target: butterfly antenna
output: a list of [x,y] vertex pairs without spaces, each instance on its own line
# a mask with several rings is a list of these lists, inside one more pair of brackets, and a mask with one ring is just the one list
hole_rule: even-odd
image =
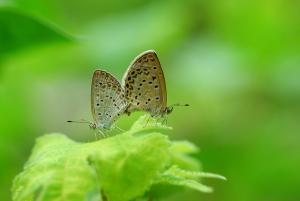
[[71,123],[91,123],[89,121],[83,120],[75,121],[69,120],[66,122]]
[[177,103],[177,104],[170,105],[173,106],[191,106],[188,104],[181,104]]

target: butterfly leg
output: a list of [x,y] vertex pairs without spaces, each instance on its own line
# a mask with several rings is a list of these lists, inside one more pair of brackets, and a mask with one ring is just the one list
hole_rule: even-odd
[[97,139],[96,137],[96,140],[99,140],[99,139],[104,138],[106,137],[105,133],[100,129],[97,129],[97,133],[96,133],[98,137],[99,135],[99,138]]
[[151,117],[152,116],[148,115],[146,122],[144,126],[145,127],[147,127],[149,123]]
[[98,141],[98,133],[96,132],[94,132],[95,141]]
[[121,127],[119,127],[115,125],[115,129],[116,127],[119,131],[124,132],[125,132],[125,130],[120,128]]
[[162,123],[162,125],[167,125],[167,115],[163,115],[162,118],[163,118]]
[[160,122],[158,121],[160,120],[157,116],[155,119],[155,127],[157,127]]
[[154,114],[150,116],[155,119],[155,123],[154,126],[157,127],[159,123],[160,118],[160,114]]
[[100,140],[102,138],[101,133],[98,129],[95,133],[95,135],[96,141]]

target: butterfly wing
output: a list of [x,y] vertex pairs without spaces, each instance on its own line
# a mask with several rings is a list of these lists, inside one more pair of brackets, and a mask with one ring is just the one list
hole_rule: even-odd
[[124,91],[121,86],[117,79],[107,72],[100,70],[96,70],[93,75],[91,89],[91,103],[92,115],[95,123],[98,128],[104,128],[109,129],[114,121],[123,113],[127,106],[127,101],[124,95]]
[[127,110],[128,113],[132,112],[136,110],[141,110],[149,112],[153,115],[161,114],[165,111],[167,104],[167,97],[165,80],[162,68],[158,58],[156,52],[152,50],[149,50],[142,53],[135,58],[129,66],[123,78],[123,86],[125,90],[125,95],[129,103]]

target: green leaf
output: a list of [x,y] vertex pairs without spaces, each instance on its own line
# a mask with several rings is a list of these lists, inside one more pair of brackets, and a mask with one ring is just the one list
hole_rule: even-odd
[[167,170],[161,175],[160,176],[156,182],[158,183],[175,185],[188,187],[205,193],[209,193],[213,190],[212,188],[202,184],[198,180],[205,177],[208,178],[215,178],[219,179],[226,180],[226,178],[220,175],[211,173],[196,172],[192,171],[183,170],[175,166],[172,166],[171,168]]
[[171,148],[172,152],[177,153],[189,154],[196,153],[199,151],[199,148],[197,147],[192,143],[188,141],[174,141]]
[[201,169],[201,165],[200,162],[190,155],[191,154],[198,152],[199,150],[195,145],[190,142],[186,141],[175,141],[176,142],[173,142],[171,148],[170,146],[170,151],[172,155],[172,164],[173,164],[183,169],[190,170],[198,171]]
[[13,188],[13,200],[79,200],[96,191],[97,182],[86,159],[87,150],[85,151],[87,145],[77,143],[60,134],[52,134],[39,137],[34,148],[31,156],[25,166],[24,171],[15,178]]
[[143,115],[130,130],[121,134],[93,142],[85,143],[81,143],[75,142],[61,134],[54,134],[46,135],[37,139],[35,146],[29,159],[25,165],[24,170],[15,178],[12,189],[14,201],[43,200],[43,201],[54,200],[94,200],[125,201],[134,200],[145,195],[153,186],[161,183],[180,186],[184,186],[204,192],[210,192],[210,188],[205,186],[198,181],[202,177],[210,177],[223,178],[220,176],[191,171],[187,169],[180,169],[174,161],[174,155],[179,154],[191,153],[197,150],[195,146],[187,142],[178,142],[172,143],[167,136],[160,133],[154,130],[156,124],[157,129],[166,128],[161,123],[149,124],[148,117]]
[[107,146],[107,151],[93,154],[91,161],[95,164],[96,170],[99,174],[99,180],[105,194],[109,200],[118,201],[130,200],[143,195],[150,187],[153,181],[159,174],[162,171],[166,168],[169,163],[169,156],[167,151],[169,144],[167,137],[157,133],[152,133],[147,135],[142,135],[137,137],[117,136],[117,140],[112,141],[112,143]]
[[1,29],[0,34],[0,56],[22,49],[46,43],[53,42],[60,42],[71,41],[71,37],[64,33],[48,23],[44,22],[33,17],[20,12],[15,9],[7,7],[0,7],[0,25]]

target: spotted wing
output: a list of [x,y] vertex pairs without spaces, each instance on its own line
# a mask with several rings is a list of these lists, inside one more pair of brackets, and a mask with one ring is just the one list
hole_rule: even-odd
[[162,113],[165,109],[167,104],[167,95],[164,74],[157,56],[155,51],[149,50],[142,53],[135,58],[129,66],[128,69],[123,78],[123,82],[122,83],[125,90],[125,95],[129,103],[127,110],[128,114],[129,113],[136,110],[141,110],[149,112],[153,115],[157,115]]
[[101,70],[96,70],[93,75],[91,89],[91,106],[93,118],[98,128],[106,128],[108,129],[117,118],[119,116],[123,113],[127,106],[127,101],[124,95],[124,91],[121,86],[118,80],[109,73]]

